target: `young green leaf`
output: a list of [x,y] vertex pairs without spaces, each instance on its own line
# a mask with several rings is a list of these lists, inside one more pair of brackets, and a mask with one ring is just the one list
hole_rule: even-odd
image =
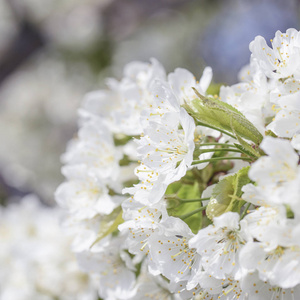
[[245,201],[241,199],[242,193],[242,187],[246,184],[251,182],[248,176],[248,171],[250,167],[240,169],[236,174],[226,177],[217,184],[214,188],[212,194],[211,199],[206,210],[206,214],[211,220],[215,217],[219,216],[224,213],[230,211],[236,212],[240,212],[241,207],[244,205]]
[[234,135],[236,136],[236,138],[240,144],[241,145],[239,145],[235,143],[235,146],[241,150],[246,154],[257,159],[261,156],[259,152],[252,148],[252,146],[242,139],[237,132],[233,123],[232,121],[231,124]]
[[103,217],[100,224],[100,228],[96,239],[90,247],[91,248],[102,239],[112,233],[116,230],[117,230],[118,226],[119,225],[124,222],[122,216],[123,211],[122,210],[121,206],[118,206],[118,207],[114,209],[112,213],[108,215]]
[[[171,205],[168,210],[169,215],[174,216],[180,216],[187,215],[193,211],[202,208],[202,204],[201,201],[189,202],[178,202],[177,200],[178,206]],[[199,191],[199,185],[197,181],[192,185],[182,184],[177,192],[177,196],[182,199],[200,199],[201,195]],[[201,228],[202,222],[202,210],[196,213],[185,219],[185,221],[193,232],[196,233]]]
[[188,112],[193,111],[192,116],[200,122],[228,132],[233,134],[232,124],[239,135],[248,140],[253,141],[257,146],[262,141],[263,137],[253,124],[240,112],[236,109],[227,103],[221,101],[217,99],[205,97],[199,93],[194,89],[196,94],[199,96],[199,99],[194,99]]

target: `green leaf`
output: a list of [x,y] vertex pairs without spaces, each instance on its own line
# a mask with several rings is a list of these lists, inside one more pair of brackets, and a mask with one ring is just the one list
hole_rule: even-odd
[[232,111],[238,114],[242,115],[242,113],[238,110],[229,104],[225,102],[219,100],[215,98],[207,97],[206,97],[202,95],[194,88],[193,89],[197,96],[201,99],[203,104],[207,107],[224,108]]
[[130,179],[130,180],[123,182],[123,186],[124,188],[127,187],[132,187],[134,185],[139,183],[139,180],[137,179]]
[[118,226],[119,225],[124,222],[122,215],[123,212],[121,206],[118,206],[118,207],[114,209],[112,213],[103,217],[100,223],[100,229],[99,231],[96,239],[90,247],[91,248],[102,239],[117,230]]
[[134,138],[138,138],[140,137],[129,136],[119,133],[121,134],[115,134],[113,137],[115,146],[121,146],[126,144],[131,140]]
[[124,154],[122,159],[119,160],[119,165],[122,166],[128,166],[131,162],[131,161],[127,155],[125,154]]
[[193,186],[187,185],[182,185],[180,189],[178,190],[177,195],[179,198],[186,199],[191,199],[200,198],[199,192],[198,189],[198,184],[196,181]]
[[219,203],[216,199],[212,198],[209,202],[207,207],[206,209],[206,213],[207,217],[211,220],[213,220],[213,218],[221,215],[226,212],[227,206],[227,205]]
[[200,122],[220,129],[227,132],[232,133],[232,124],[238,134],[238,135],[242,137],[252,141],[257,145],[259,145],[263,138],[263,137],[253,124],[239,111],[227,103],[226,103],[215,98],[207,98],[200,94],[194,89],[199,98],[192,101],[192,108],[187,109],[188,105],[186,103],[185,107],[188,111],[195,118]]
[[251,181],[248,176],[248,172],[250,168],[250,167],[251,166],[240,169],[234,176],[235,176],[234,185],[234,192],[232,196],[232,200],[229,205],[226,211],[240,212],[241,207],[246,203],[245,201],[241,199],[242,193],[243,195],[242,188],[242,187],[251,182]]
[[[168,212],[170,216],[178,216],[185,215],[201,207],[202,206],[201,202],[190,202],[186,203],[176,201],[177,205],[172,205],[168,207]],[[182,184],[179,182],[180,187],[177,191],[177,196],[182,199],[195,199],[200,198],[201,194],[199,190],[199,186],[198,182],[194,182],[194,185]],[[198,212],[189,217],[184,220],[190,228],[196,234],[201,227],[202,223],[202,212]]]
[[251,157],[255,158],[254,153],[253,155],[252,151],[250,151],[244,147],[242,145],[238,144],[235,143],[235,146],[243,153]]
[[276,138],[278,137],[273,131],[269,130],[265,132],[266,137],[267,136],[270,136]]
[[294,212],[293,211],[289,205],[285,205],[286,211],[286,217],[289,219],[294,219]]
[[[226,134],[230,135],[230,128],[222,126],[222,125],[219,121],[220,115],[218,118],[216,115],[214,111],[213,110],[202,105],[200,99],[196,99],[192,101],[192,102],[194,110],[186,104],[184,107],[191,116],[198,121],[199,121],[199,125],[205,126],[211,128],[218,130],[223,130]],[[220,116],[223,118],[224,116],[225,115]]]
[[241,197],[243,193],[242,191],[242,187],[247,184],[251,182],[251,181],[248,176],[248,171],[249,173],[250,166],[240,169],[234,176],[236,177],[235,180],[235,191],[234,195],[237,197]]
[[241,150],[246,154],[250,156],[255,158],[259,158],[261,156],[260,153],[253,148],[252,147],[252,146],[242,139],[238,134],[232,121],[231,123],[232,129],[237,139],[240,144],[241,145],[239,145],[235,143],[234,145]]
[[250,167],[240,169],[236,174],[226,177],[217,184],[213,190],[212,194],[211,199],[206,210],[206,214],[212,221],[214,217],[219,216],[226,212],[230,211],[239,213],[241,208],[245,203],[245,201],[241,199],[242,193],[242,187],[251,181],[248,176],[248,172]]
[[230,195],[233,195],[234,193],[234,183],[235,175],[230,176],[226,177],[217,184],[213,190],[212,194],[212,198],[216,199],[218,203],[223,204],[228,206],[231,201],[231,199]]
[[168,186],[166,191],[165,194],[167,195],[176,194],[182,186],[182,183],[179,181],[175,181],[177,182],[172,183]]

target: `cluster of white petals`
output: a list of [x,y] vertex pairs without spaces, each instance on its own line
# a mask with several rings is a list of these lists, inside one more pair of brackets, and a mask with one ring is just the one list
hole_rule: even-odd
[[209,88],[212,78],[212,70],[207,66],[198,82],[188,70],[179,68],[168,75],[157,60],[151,59],[150,63],[132,62],[125,66],[123,79],[107,79],[107,89],[90,93],[85,98],[79,112],[80,117],[78,134],[69,144],[63,158],[66,181],[59,186],[56,193],[57,202],[68,212],[63,228],[73,236],[73,248],[81,268],[97,281],[99,298],[111,300],[162,299],[221,299],[225,300],[240,299],[250,300],[271,299],[292,300],[300,298],[300,171],[299,165],[300,131],[300,32],[290,28],[286,33],[277,32],[270,48],[262,37],[257,37],[250,45],[251,54],[250,64],[242,69],[240,76],[241,81],[233,86],[221,87],[219,95],[210,95]]
[[42,206],[37,198],[33,195],[29,195],[22,199],[21,203],[13,203],[0,209],[0,235],[1,239],[0,256],[0,262],[1,266],[0,273],[0,300],[54,300],[58,299],[67,300],[96,300],[97,296],[96,289],[86,274],[79,270],[74,254],[70,250],[70,246],[71,240],[66,238],[62,232],[59,223],[62,213],[61,209]]

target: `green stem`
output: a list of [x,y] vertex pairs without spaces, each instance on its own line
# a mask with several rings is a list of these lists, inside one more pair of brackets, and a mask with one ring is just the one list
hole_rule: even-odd
[[243,212],[240,218],[241,221],[246,215],[248,210],[251,205],[251,203],[248,203]]
[[214,142],[212,143],[201,143],[200,142],[199,147],[204,146],[210,146],[212,145],[221,146],[234,147],[234,148],[237,146],[226,143],[220,143]]
[[197,125],[198,125],[210,128],[216,130],[225,134],[235,139],[236,139],[236,137],[230,133],[225,131],[225,130],[220,129],[211,125],[206,124],[201,122],[197,120]]
[[214,148],[212,149],[207,149],[201,150],[200,148],[200,152],[203,153],[213,152],[220,151],[234,152],[243,153],[243,152],[237,149],[225,148]]
[[167,195],[164,197],[168,200],[178,200],[178,201],[183,203],[194,202],[200,202],[208,200],[210,200],[210,198],[206,198],[190,199],[184,199],[180,198],[175,195]]
[[226,160],[239,160],[252,161],[252,159],[251,158],[241,157],[214,157],[216,158],[212,158],[203,160],[194,161],[193,160],[192,165],[200,164],[201,163],[217,161]]
[[178,201],[185,203],[192,202],[200,202],[208,200],[210,200],[210,198],[201,198],[197,199],[182,199]]
[[179,216],[176,216],[183,220],[201,211],[205,210],[207,206],[202,206],[204,207],[201,207],[189,213]]

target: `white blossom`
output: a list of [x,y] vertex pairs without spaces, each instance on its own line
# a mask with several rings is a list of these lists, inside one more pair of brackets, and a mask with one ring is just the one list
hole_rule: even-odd
[[299,57],[300,51],[300,39],[299,32],[295,29],[290,28],[284,33],[277,31],[275,35],[274,39],[271,40],[272,48],[268,46],[264,38],[260,36],[257,36],[254,41],[250,43],[250,50],[252,53],[252,57],[257,59],[261,69],[269,78],[285,78],[290,76],[294,76],[299,79],[299,71],[300,61]]
[[96,288],[88,278],[88,276],[79,270],[74,256],[70,249],[71,239],[66,237],[61,231],[59,224],[59,219],[63,213],[57,208],[51,208],[42,206],[36,196],[30,195],[22,199],[19,203],[11,204],[5,208],[1,206],[0,213],[1,217],[0,222],[0,235],[1,239],[0,260],[1,265],[0,276],[0,299],[41,300],[53,300],[57,299],[68,300],[74,299],[83,300],[97,300]]
[[200,230],[195,237],[192,238],[189,243],[191,247],[195,248],[201,256],[201,260],[203,267],[207,273],[214,276],[215,278],[220,279],[224,278],[228,275],[234,275],[238,271],[239,265],[238,257],[240,250],[245,242],[247,237],[243,230],[240,230],[239,215],[231,212],[228,212],[218,217],[214,218],[214,224]]
[[154,235],[149,238],[149,244],[150,252],[153,262],[159,271],[172,282],[187,281],[191,280],[199,268],[200,256],[197,254],[196,249],[189,247],[189,241],[193,236],[192,232],[184,222],[177,218],[170,217],[160,224],[164,229],[161,234]]

